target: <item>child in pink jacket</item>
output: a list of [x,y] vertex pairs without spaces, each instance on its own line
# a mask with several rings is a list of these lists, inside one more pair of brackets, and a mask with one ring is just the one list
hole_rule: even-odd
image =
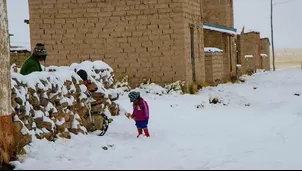
[[149,111],[149,107],[146,101],[141,97],[139,92],[130,92],[128,96],[129,96],[131,102],[133,102],[133,112],[131,116],[135,121],[138,132],[138,134],[137,138],[141,135],[143,134],[143,130],[146,137],[150,137],[150,135],[148,129]]

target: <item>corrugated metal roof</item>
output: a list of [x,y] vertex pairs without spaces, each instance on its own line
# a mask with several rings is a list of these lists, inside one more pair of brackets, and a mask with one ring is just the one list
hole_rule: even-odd
[[203,26],[204,29],[211,30],[224,33],[232,35],[237,35],[237,29],[223,26],[215,24],[212,24],[204,23]]

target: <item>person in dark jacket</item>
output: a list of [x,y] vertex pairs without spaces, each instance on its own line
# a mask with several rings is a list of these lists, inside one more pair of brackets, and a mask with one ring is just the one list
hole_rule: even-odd
[[42,70],[41,64],[40,63],[41,61],[45,61],[47,56],[47,52],[44,44],[38,43],[37,43],[35,47],[31,56],[26,59],[21,68],[20,73],[20,74],[25,75],[27,75],[33,72],[41,72]]

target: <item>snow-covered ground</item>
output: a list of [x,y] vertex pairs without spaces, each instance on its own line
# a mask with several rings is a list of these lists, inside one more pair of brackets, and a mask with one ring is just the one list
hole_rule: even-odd
[[[287,69],[274,72],[262,72],[246,78],[246,82],[242,84],[227,84],[201,90],[198,95],[166,95],[160,96],[148,94],[142,94],[149,104],[150,108],[150,116],[149,129],[151,134],[150,138],[142,137],[136,138],[137,132],[133,121],[122,115],[115,118],[105,136],[100,137],[93,133],[87,136],[81,135],[73,136],[71,140],[59,140],[54,143],[38,139],[26,148],[28,153],[20,162],[14,162],[16,169],[302,169],[302,70],[296,69]],[[118,102],[124,109],[130,112],[132,108],[126,93]],[[219,97],[223,104],[209,104],[209,97]],[[300,92],[301,96],[293,95]],[[103,150],[104,145],[109,150]]]

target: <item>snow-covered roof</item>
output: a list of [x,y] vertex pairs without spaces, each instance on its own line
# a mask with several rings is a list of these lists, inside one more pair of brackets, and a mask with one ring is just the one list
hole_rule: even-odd
[[204,50],[206,52],[219,52],[220,53],[224,51],[218,48],[212,47],[205,47]]
[[260,31],[251,30],[247,30],[244,34],[253,33],[260,34]]
[[215,24],[210,24],[204,23],[203,26],[204,29],[211,30],[224,33],[232,35],[236,35],[237,29],[227,27]]
[[29,49],[25,47],[18,46],[14,47],[11,47],[10,50],[12,52],[30,52],[30,49]]

